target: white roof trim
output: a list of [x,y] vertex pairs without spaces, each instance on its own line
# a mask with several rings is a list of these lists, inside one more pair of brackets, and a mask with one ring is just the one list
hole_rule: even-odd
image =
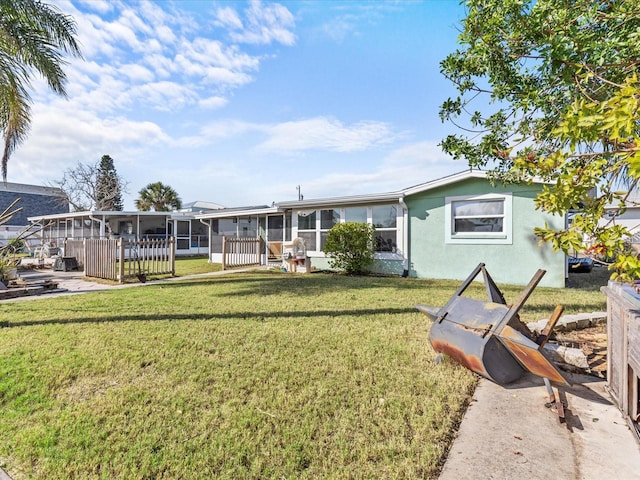
[[174,211],[168,212],[144,211],[82,211],[80,212],[71,212],[29,217],[27,219],[32,222],[37,222],[43,220],[54,220],[69,219],[87,217],[132,217],[136,216],[145,217],[156,217],[163,216],[176,219],[185,218],[195,218],[192,212],[178,212]]
[[234,209],[226,209],[218,211],[214,211],[195,215],[195,218],[202,220],[210,219],[242,217],[268,214],[281,213],[281,211],[276,207],[264,207],[262,208],[250,208],[244,209],[240,208]]
[[279,202],[275,204],[281,209],[319,207],[323,206],[340,205],[366,204],[382,202],[397,202],[401,200],[403,196],[403,192],[392,192],[388,193],[363,195],[326,198],[294,201]]
[[[472,170],[467,170],[462,172],[457,173],[431,181],[420,184],[403,190],[402,193],[406,196],[431,190],[456,183],[462,181],[475,178],[482,179],[488,179],[488,171]],[[553,182],[548,182],[538,177],[533,177],[531,181],[538,184],[548,184]]]

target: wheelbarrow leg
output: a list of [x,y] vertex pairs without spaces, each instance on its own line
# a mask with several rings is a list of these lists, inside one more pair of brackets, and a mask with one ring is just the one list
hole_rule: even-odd
[[[546,325],[535,341],[542,347],[546,344],[554,328],[564,309],[561,305],[557,305]],[[544,377],[543,379],[549,396],[549,402],[545,405],[549,408],[555,405],[559,420],[562,423],[565,419],[564,409],[559,390],[557,398],[555,394],[548,378]]]
[[548,408],[555,406],[559,421],[561,424],[565,419],[564,406],[560,398],[559,391],[557,398],[554,392],[550,382],[548,378],[544,377],[543,379],[548,393],[549,402],[544,405]]

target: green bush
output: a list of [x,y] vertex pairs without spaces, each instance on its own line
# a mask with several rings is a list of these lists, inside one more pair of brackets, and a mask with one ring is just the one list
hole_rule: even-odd
[[375,228],[371,225],[363,223],[354,222],[338,223],[329,230],[324,247],[324,253],[331,256],[329,263],[332,268],[345,271],[348,274],[358,274],[365,273],[374,260],[375,248]]

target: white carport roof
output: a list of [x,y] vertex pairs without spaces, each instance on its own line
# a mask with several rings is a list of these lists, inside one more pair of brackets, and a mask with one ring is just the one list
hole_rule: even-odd
[[195,218],[202,220],[224,218],[241,217],[262,215],[281,212],[277,207],[259,206],[252,206],[250,207],[227,208],[195,215]]
[[105,218],[110,217],[132,217],[136,216],[143,217],[166,217],[174,219],[188,219],[195,218],[194,214],[190,212],[178,212],[174,211],[166,212],[144,211],[82,211],[78,212],[71,212],[38,216],[28,217],[28,220],[33,223],[36,222],[66,219],[93,217],[97,218],[101,217]]

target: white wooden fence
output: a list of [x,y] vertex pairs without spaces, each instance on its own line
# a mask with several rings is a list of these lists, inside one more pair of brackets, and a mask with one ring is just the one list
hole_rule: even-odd
[[222,269],[232,268],[236,267],[257,265],[261,265],[262,247],[262,240],[259,238],[237,238],[224,236],[222,246]]
[[84,270],[86,276],[117,281],[124,283],[126,279],[137,277],[140,281],[145,281],[147,276],[158,275],[175,275],[175,243],[173,238],[167,239],[148,239],[130,241],[123,239],[84,239]]

